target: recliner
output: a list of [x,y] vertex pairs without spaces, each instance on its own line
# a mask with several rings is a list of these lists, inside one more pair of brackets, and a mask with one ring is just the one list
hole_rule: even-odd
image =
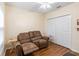
[[32,31],[31,33],[31,31],[28,33],[31,37],[32,35],[31,40],[31,41],[37,45],[40,49],[43,48],[47,47],[48,45],[48,38],[49,40],[48,36],[46,40],[41,34],[40,31]]
[[20,42],[20,46],[22,47],[24,54],[24,55],[27,54],[31,53],[38,50],[38,49],[42,49],[43,48],[48,47],[48,39],[50,38],[46,37],[43,37],[40,32],[41,31],[29,31],[31,32],[26,33],[28,32],[20,33],[17,37],[18,42]]

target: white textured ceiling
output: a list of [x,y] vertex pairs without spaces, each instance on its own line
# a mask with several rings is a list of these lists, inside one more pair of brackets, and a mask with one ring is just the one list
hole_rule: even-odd
[[52,8],[44,10],[45,9],[40,9],[40,4],[35,2],[9,2],[6,4],[11,5],[21,8],[26,9],[27,9],[27,10],[36,12],[45,13],[56,10],[57,9],[63,7],[72,3],[73,2],[58,2],[52,3],[50,4]]

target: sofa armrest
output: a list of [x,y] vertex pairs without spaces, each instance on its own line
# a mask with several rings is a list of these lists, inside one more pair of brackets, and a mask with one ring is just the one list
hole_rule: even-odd
[[16,41],[16,42],[15,46],[20,45],[21,45],[20,41]]
[[43,36],[43,40],[44,39],[48,41],[49,39],[49,37],[45,36]]
[[21,46],[22,45],[17,45],[16,48],[16,52],[17,56],[23,56],[24,55],[23,50]]

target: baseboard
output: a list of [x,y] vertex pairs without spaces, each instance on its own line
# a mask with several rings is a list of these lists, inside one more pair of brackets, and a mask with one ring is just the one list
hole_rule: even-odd
[[74,52],[79,53],[79,51],[73,49],[69,49],[72,50]]
[[[79,51],[75,50],[71,48],[68,48],[69,49],[74,52],[79,53]],[[58,45],[62,46],[62,45],[59,44],[57,43],[52,41],[49,41],[56,44],[58,44]],[[65,46],[63,46],[64,48]],[[67,48],[67,47],[66,47]]]

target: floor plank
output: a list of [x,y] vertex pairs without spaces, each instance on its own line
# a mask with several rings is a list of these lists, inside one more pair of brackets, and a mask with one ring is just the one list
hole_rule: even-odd
[[71,50],[67,48],[54,43],[49,43],[49,46],[46,48],[40,50],[32,53],[32,55],[37,56],[62,56],[67,53],[69,52],[73,52]]

